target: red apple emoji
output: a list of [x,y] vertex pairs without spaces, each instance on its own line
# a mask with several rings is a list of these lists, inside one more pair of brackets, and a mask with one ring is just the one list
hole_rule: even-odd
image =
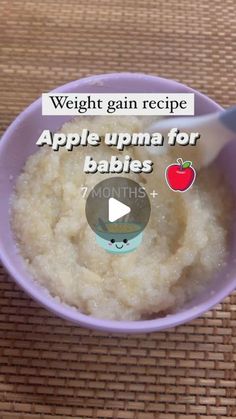
[[166,181],[169,187],[174,191],[184,192],[190,188],[194,182],[196,177],[196,172],[194,168],[192,167],[192,163],[191,161],[187,161],[183,162],[184,161],[180,158],[178,159],[177,160],[177,164],[172,164],[167,167],[165,173]]

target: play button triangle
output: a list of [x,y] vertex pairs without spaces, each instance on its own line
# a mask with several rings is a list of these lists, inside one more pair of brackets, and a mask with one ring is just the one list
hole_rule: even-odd
[[128,206],[119,201],[114,198],[110,198],[109,200],[108,211],[108,216],[109,222],[113,222],[117,220],[130,213],[131,212],[131,208]]

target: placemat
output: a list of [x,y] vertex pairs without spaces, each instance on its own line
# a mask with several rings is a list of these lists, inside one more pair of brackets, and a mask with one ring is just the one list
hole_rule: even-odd
[[[0,278],[0,418],[5,419],[101,418],[146,419],[158,418],[163,419],[236,418],[235,390],[236,384],[235,367],[236,359],[236,295],[231,295],[221,304],[201,318],[166,332],[135,336],[113,335],[91,331],[74,326],[52,315],[24,294],[1,269]],[[204,92],[224,106],[235,104],[236,54],[236,7],[235,0],[158,0],[48,0],[28,1],[0,0],[0,15],[1,53],[0,60],[1,77],[0,84],[1,102],[0,106],[1,132],[20,111],[43,92],[74,79],[91,74],[119,71],[137,71],[176,79]]]

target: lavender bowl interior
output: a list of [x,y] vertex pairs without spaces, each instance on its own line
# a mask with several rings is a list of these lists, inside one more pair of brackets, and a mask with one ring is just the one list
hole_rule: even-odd
[[[188,321],[200,315],[218,303],[236,287],[236,228],[235,224],[231,226],[230,243],[230,254],[226,268],[214,277],[204,291],[177,312],[164,317],[151,320],[126,322],[122,321],[111,321],[98,319],[83,314],[73,308],[60,303],[50,296],[48,292],[33,281],[30,275],[25,268],[20,257],[17,253],[14,238],[11,230],[9,216],[10,200],[16,179],[20,173],[28,156],[36,152],[38,148],[35,144],[43,129],[57,130],[65,122],[72,117],[48,116],[41,116],[41,100],[40,98],[19,115],[4,134],[0,142],[0,257],[3,264],[12,277],[27,293],[44,306],[58,315],[77,324],[88,327],[111,332],[137,333],[155,331],[166,329]],[[121,93],[136,92],[170,93],[179,92],[195,92],[195,106],[196,114],[210,113],[220,109],[220,106],[204,95],[174,81],[152,76],[140,74],[121,73],[89,77],[69,83],[56,89],[55,92],[82,92],[86,93],[113,92]],[[236,149],[236,142],[231,142],[221,153],[218,159],[218,163],[232,189],[232,193],[236,194],[236,167],[235,163]]]

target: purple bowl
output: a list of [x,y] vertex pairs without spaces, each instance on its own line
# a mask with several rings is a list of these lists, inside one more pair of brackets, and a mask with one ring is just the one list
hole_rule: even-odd
[[[16,250],[16,246],[9,222],[9,212],[10,200],[16,179],[20,173],[27,157],[37,151],[36,141],[44,129],[56,130],[65,122],[71,119],[71,117],[51,116],[41,116],[41,99],[38,99],[16,118],[4,134],[0,142],[0,257],[3,264],[14,280],[31,296],[41,304],[56,314],[79,325],[105,331],[131,333],[137,333],[163,330],[189,321],[199,316],[224,299],[236,286],[236,230],[235,225],[232,226],[231,243],[231,249],[226,268],[214,277],[203,292],[187,303],[177,312],[158,319],[139,321],[116,321],[104,320],[85,315],[71,307],[58,302],[44,289],[32,280]],[[90,77],[75,81],[55,89],[55,92],[74,92],[95,93],[104,92],[129,93],[133,92],[156,93],[195,92],[196,114],[204,114],[214,112],[222,108],[209,98],[190,88],[174,81],[147,75],[133,73],[117,73]],[[236,196],[236,168],[235,164],[236,142],[232,142],[224,149],[218,160],[219,167],[223,170],[227,180],[231,186],[233,192]]]

